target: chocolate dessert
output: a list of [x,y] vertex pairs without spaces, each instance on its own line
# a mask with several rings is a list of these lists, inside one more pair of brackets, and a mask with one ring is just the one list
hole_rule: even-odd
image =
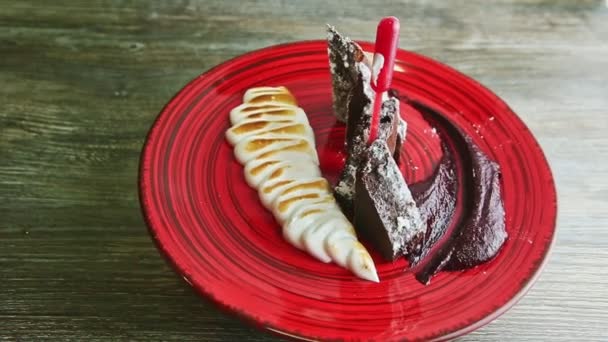
[[337,32],[333,26],[327,25],[328,55],[331,74],[332,74],[333,98],[333,109],[336,116],[341,122],[346,122],[348,117],[348,107],[349,97],[351,92],[357,83],[361,69],[365,69],[370,70],[370,62],[366,57],[360,46],[347,37],[343,36]]
[[[399,97],[393,90],[383,94],[375,140],[369,144],[375,94],[371,86],[370,63],[357,44],[339,34],[333,27],[328,27],[328,49],[332,78],[334,111],[338,119],[346,123],[346,151],[348,155],[345,166],[333,192],[346,216],[353,221],[358,234],[371,243],[386,260],[393,260],[400,256],[406,257],[417,280],[428,285],[432,276],[441,270],[462,270],[476,266],[493,258],[507,239],[504,210],[501,197],[499,165],[484,154],[471,138],[455,126],[441,114],[418,102]],[[405,137],[406,123],[400,118],[399,101],[405,101],[439,129],[442,143],[443,156],[430,179],[408,187],[398,167],[399,157]]]
[[378,138],[366,151],[365,159],[357,170],[356,185],[356,193],[354,207],[354,224],[358,233],[373,244],[386,260],[393,260],[402,255],[418,255],[425,230],[415,203],[403,177],[386,143]]
[[[353,218],[353,201],[356,169],[361,162],[363,152],[370,134],[370,128],[373,109],[372,104],[376,94],[370,85],[371,77],[371,67],[360,46],[348,38],[341,35],[332,26],[328,26],[328,54],[332,76],[334,113],[339,120],[347,123],[345,144],[348,156],[345,167],[335,188],[335,196],[348,218]],[[406,124],[401,118],[399,112],[399,102],[391,93],[383,97],[378,138],[386,141],[390,150],[397,162],[399,159],[399,151],[405,136]]]
[[[347,217],[353,218],[353,203],[355,191],[355,182],[357,169],[364,159],[369,135],[371,116],[371,103],[366,101],[362,101],[366,103],[362,107],[358,104],[351,106],[351,108],[361,108],[360,113],[350,115],[347,127],[347,140],[346,144],[348,155],[345,166],[341,174],[338,182],[334,190],[334,194]],[[395,98],[391,98],[383,103],[380,114],[379,134],[378,139],[386,142],[388,149],[392,155],[396,149],[397,145],[401,145],[400,140],[396,138],[398,127],[395,118],[398,114],[399,103]]]
[[373,103],[376,99],[376,93],[371,85],[372,74],[370,64],[360,47],[349,39],[340,35],[333,27],[328,27],[328,52],[333,84],[334,111],[338,119],[346,122],[346,139],[345,144],[348,156],[345,166],[335,189],[334,194],[346,216],[352,219],[359,234],[368,239],[387,260],[392,260],[404,254],[418,254],[424,230],[416,205],[402,176],[397,164],[407,125],[400,117],[399,100],[390,92],[384,93],[381,98],[382,102],[379,115],[378,133],[375,141],[369,145],[373,112]]

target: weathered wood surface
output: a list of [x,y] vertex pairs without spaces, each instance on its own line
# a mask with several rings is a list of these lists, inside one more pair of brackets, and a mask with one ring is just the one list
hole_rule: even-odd
[[323,37],[323,24],[330,21],[355,38],[372,40],[376,19],[390,13],[403,19],[402,47],[437,58],[478,79],[504,98],[536,134],[553,168],[559,194],[558,236],[555,251],[539,282],[519,304],[495,322],[466,337],[464,341],[515,340],[608,341],[608,180],[608,5],[605,1],[535,0],[509,1],[365,1],[361,0],[157,1],[31,1],[0,0],[0,340],[136,340],[265,341],[277,338],[251,328],[196,296],[164,263],[148,235],[139,210],[136,184],[138,156],[148,128],[166,101],[189,80],[214,65],[238,54],[277,43]]

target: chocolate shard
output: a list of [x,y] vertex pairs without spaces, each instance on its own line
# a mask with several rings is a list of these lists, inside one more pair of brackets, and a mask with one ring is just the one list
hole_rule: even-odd
[[[357,167],[362,163],[367,147],[367,142],[370,132],[371,117],[372,106],[371,101],[365,100],[366,97],[361,96],[357,98],[365,101],[355,101],[351,107],[359,111],[353,111],[349,118],[347,129],[347,146],[348,156],[346,163],[339,180],[334,190],[334,194],[337,200],[347,217],[352,219],[353,215],[353,201],[355,194],[355,182]],[[391,154],[395,154],[396,146],[401,143],[397,138],[398,124],[399,102],[393,98],[389,98],[383,104],[381,109],[378,140],[386,142]],[[366,83],[361,83],[361,89],[363,86]]]
[[354,223],[358,233],[373,244],[385,259],[392,260],[400,256],[419,253],[424,235],[425,228],[413,198],[386,142],[378,139],[365,152],[365,159],[357,171],[356,180],[356,195],[354,203]]
[[395,148],[394,151],[393,156],[397,164],[400,164],[401,158],[401,152],[403,145],[405,142],[406,133],[407,129],[407,123],[400,117],[399,117],[397,129]]
[[[332,93],[334,113],[338,120],[345,123],[348,121],[349,113],[353,112],[350,106],[352,102],[351,97],[355,96],[356,89],[359,85],[361,80],[367,81],[368,85],[371,75],[371,62],[366,56],[363,50],[358,44],[347,37],[341,34],[332,25],[327,25],[328,56],[330,65],[330,70],[332,77],[332,85],[333,89]],[[399,124],[398,139],[399,143],[403,142],[405,138],[405,122],[399,117]],[[398,98],[397,92],[391,89],[388,93],[388,98]],[[375,97],[372,89],[366,93],[370,101]]]
[[[401,158],[401,151],[405,141],[407,129],[407,123],[399,114],[398,122],[396,139],[396,143],[394,153],[394,158],[397,164],[400,164]],[[393,98],[397,99],[397,102],[400,102],[400,97],[398,92],[394,89],[389,89],[388,94],[389,98]],[[397,110],[397,113],[400,113],[400,110]]]
[[352,91],[356,85],[359,77],[361,68],[370,69],[370,63],[360,46],[349,38],[342,35],[331,25],[327,25],[328,55],[332,77],[333,95],[333,105],[334,113],[338,119],[343,122],[347,122],[349,110],[349,98]]

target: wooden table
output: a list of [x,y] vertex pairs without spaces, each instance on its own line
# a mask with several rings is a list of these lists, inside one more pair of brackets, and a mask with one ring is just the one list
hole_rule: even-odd
[[536,134],[553,168],[559,194],[558,243],[539,282],[519,304],[495,322],[466,337],[463,341],[532,340],[572,341],[608,341],[608,180],[608,2],[597,0],[448,1],[365,1],[361,0],[155,1],[32,1],[0,0],[0,340],[30,341],[35,340],[130,340],[267,341],[277,339],[246,325],[197,296],[163,261],[148,235],[139,208],[136,183],[139,155],[147,130],[164,104],[188,81],[214,65],[245,52],[278,43],[324,37],[324,23],[331,22],[356,39],[373,40],[376,19],[389,13],[401,17],[403,28],[401,46],[443,61],[481,81],[509,103]]

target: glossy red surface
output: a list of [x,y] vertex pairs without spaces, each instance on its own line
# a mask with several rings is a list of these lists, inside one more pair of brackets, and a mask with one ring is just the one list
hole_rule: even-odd
[[[406,261],[384,262],[373,252],[381,280],[378,284],[361,280],[335,265],[321,263],[283,241],[279,226],[259,202],[256,192],[245,184],[242,166],[237,163],[223,133],[229,126],[228,111],[240,103],[244,90],[256,86],[288,86],[307,113],[315,132],[323,171],[328,178],[335,179],[344,159],[342,152],[344,127],[336,122],[331,112],[331,90],[325,41],[312,41],[276,46],[243,55],[214,68],[194,80],[178,93],[162,111],[149,134],[142,156],[140,174],[140,198],[147,223],[158,246],[184,278],[198,291],[245,318],[273,331],[308,339],[338,340],[448,339],[471,331],[494,319],[517,301],[533,283],[546,259],[553,240],[556,215],[556,195],[550,170],[539,146],[527,128],[505,103],[479,84],[448,67],[423,56],[404,51],[398,51],[393,85],[399,92],[439,110],[475,140],[483,150],[501,165],[503,194],[509,238],[496,259],[473,269],[456,273],[441,272],[428,287],[418,283],[410,273],[404,272]],[[403,105],[402,114],[409,123],[407,141],[402,151],[403,173],[409,182],[419,181],[430,175],[441,154],[438,138],[431,127],[415,112]],[[367,51],[373,47],[369,44],[362,44]]]

